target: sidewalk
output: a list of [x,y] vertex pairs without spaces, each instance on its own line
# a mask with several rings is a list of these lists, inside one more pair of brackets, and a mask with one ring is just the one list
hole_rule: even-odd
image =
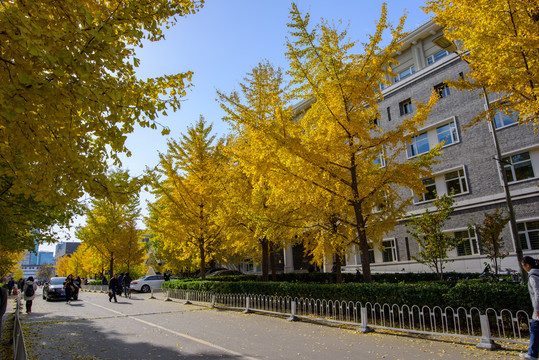
[[13,348],[12,344],[4,345],[6,343],[11,341],[13,337],[13,329],[14,313],[16,305],[15,302],[16,296],[10,295],[8,301],[7,308],[2,320],[2,332],[0,340],[0,359],[13,359]]

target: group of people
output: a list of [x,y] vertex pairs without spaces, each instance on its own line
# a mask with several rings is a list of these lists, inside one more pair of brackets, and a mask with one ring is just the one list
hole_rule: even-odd
[[122,296],[122,291],[126,298],[128,294],[131,281],[132,280],[128,272],[125,273],[121,273],[119,277],[117,273],[115,273],[108,283],[108,288],[109,302],[111,302],[114,298],[114,302],[118,303],[116,295]]

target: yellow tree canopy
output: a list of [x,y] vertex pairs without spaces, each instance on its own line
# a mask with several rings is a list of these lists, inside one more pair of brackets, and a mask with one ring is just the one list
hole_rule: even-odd
[[157,170],[163,178],[161,181],[157,172],[148,171],[157,200],[154,204],[150,204],[151,210],[151,216],[146,223],[151,232],[159,235],[163,245],[169,253],[175,253],[179,260],[198,259],[202,277],[204,278],[206,262],[213,259],[221,253],[222,239],[222,227],[217,221],[221,186],[219,179],[221,156],[214,142],[215,137],[211,135],[212,126],[206,126],[204,118],[200,117],[199,121],[192,127],[188,128],[188,135],[183,135],[181,141],[169,140],[168,145],[168,152],[160,155],[160,162]]
[[486,87],[489,91],[502,93],[502,101],[497,104],[509,113],[518,112],[520,123],[533,123],[536,130],[539,126],[539,6],[537,0],[429,0],[424,10],[435,14],[434,21],[444,27],[444,36],[452,41],[460,41],[463,45],[459,51],[459,55],[470,64],[471,71],[468,75],[470,81],[460,83],[461,88],[470,89]]
[[157,41],[163,38],[162,28],[173,25],[179,17],[194,13],[202,6],[203,0],[150,0],[143,3],[137,0],[92,1],[86,0],[36,0],[29,1],[5,0],[0,5],[0,201],[13,211],[0,210],[0,222],[11,224],[9,229],[15,236],[0,236],[0,245],[6,243],[17,250],[35,247],[36,239],[27,236],[34,228],[42,232],[54,225],[63,225],[84,192],[94,195],[108,192],[103,183],[107,172],[107,163],[120,164],[118,154],[130,152],[125,146],[126,135],[132,132],[136,126],[158,128],[157,117],[169,110],[176,110],[191,78],[191,72],[167,75],[143,80],[137,79],[134,72],[140,61],[135,56],[135,51],[144,41]]
[[[287,56],[290,63],[294,101],[300,103],[291,111],[274,111],[270,126],[253,116],[244,116],[247,107],[231,96],[228,114],[238,123],[264,133],[266,146],[274,146],[274,150],[265,153],[267,161],[273,161],[271,169],[277,176],[279,186],[288,198],[305,196],[306,201],[321,204],[319,200],[307,200],[311,197],[332,198],[332,209],[321,218],[329,219],[337,215],[340,222],[355,229],[344,233],[356,235],[348,240],[359,245],[362,258],[363,277],[370,282],[369,240],[377,240],[383,231],[389,231],[396,218],[403,212],[409,197],[401,198],[406,192],[398,191],[403,187],[419,192],[424,191],[420,178],[428,173],[427,165],[434,155],[434,151],[414,162],[400,162],[399,158],[419,126],[425,121],[436,97],[432,96],[427,104],[416,103],[417,109],[413,117],[390,128],[377,126],[375,119],[380,119],[378,104],[382,98],[377,89],[387,76],[391,77],[390,66],[394,61],[390,56],[399,49],[404,18],[396,28],[387,22],[385,5],[376,30],[360,54],[350,53],[356,44],[347,40],[346,31],[341,32],[324,22],[313,30],[309,29],[309,16],[302,17],[294,3],[292,6]],[[378,213],[373,211],[374,204],[380,203],[381,193],[391,204]],[[391,30],[393,37],[388,46],[381,47],[382,35],[387,29]]]
[[127,172],[118,171],[110,174],[107,180],[107,187],[113,190],[110,196],[100,199],[92,199],[91,208],[86,209],[85,214],[87,218],[85,225],[77,229],[76,234],[77,238],[99,253],[101,256],[109,262],[108,270],[114,271],[114,261],[120,259],[125,259],[126,254],[130,251],[131,243],[131,237],[135,236],[138,241],[138,234],[132,228],[134,223],[140,214],[138,195],[139,187],[138,182],[130,178]]

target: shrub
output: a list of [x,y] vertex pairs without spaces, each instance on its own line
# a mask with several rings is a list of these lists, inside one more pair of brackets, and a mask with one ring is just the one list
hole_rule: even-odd
[[191,281],[180,280],[165,283],[164,287],[223,293],[244,294],[253,294],[279,296],[289,296],[293,298],[308,298],[359,302],[364,305],[368,302],[392,305],[412,305],[444,308],[450,306],[456,310],[459,306],[468,309],[475,307],[482,311],[491,308],[498,310],[507,309],[513,312],[520,310],[531,311],[531,302],[525,285],[506,283],[492,283],[475,280],[457,282],[441,281],[420,282],[409,284],[403,282],[393,283],[387,282],[329,284],[282,282],[234,281],[203,281],[199,280]]

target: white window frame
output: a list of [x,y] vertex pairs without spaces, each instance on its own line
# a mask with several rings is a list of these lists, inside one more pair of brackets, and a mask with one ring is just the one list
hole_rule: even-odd
[[469,256],[473,256],[480,255],[480,249],[476,231],[474,227],[470,233],[470,229],[458,230],[453,231],[453,236],[456,236],[458,232],[459,233],[467,233],[467,237],[463,237],[461,238],[466,240],[463,242],[467,242],[471,253],[469,254],[465,254],[459,255],[459,251],[458,247],[464,244],[460,244],[455,248],[457,257]]
[[[427,179],[433,179],[434,183],[429,186],[435,185],[435,190],[437,195],[450,195],[445,175],[456,171],[461,172],[458,178],[462,189],[462,185],[464,182],[466,191],[461,192],[452,196],[455,197],[469,194],[470,188],[465,165],[460,166],[433,173],[431,177],[423,178],[423,181]],[[429,202],[433,201],[435,199],[425,199],[425,193],[422,194],[420,199],[412,190],[413,202],[414,205],[420,205]]]
[[443,147],[454,144],[460,142],[457,129],[456,123],[454,120],[444,124],[437,127],[436,128],[436,134],[438,143],[441,143],[444,139],[440,140],[440,136],[439,129],[443,128],[444,127],[449,126],[449,136],[451,140],[452,141],[444,143]]
[[446,82],[442,83],[441,83],[434,86],[434,89],[440,98],[445,98],[451,95],[451,92],[449,87]]
[[[539,222],[539,219],[528,219],[530,220],[521,221],[517,222],[517,229],[519,237],[518,241],[521,241],[522,249],[524,251],[532,251],[539,250],[539,246],[537,249],[533,249],[531,246],[530,236],[530,232],[534,232],[538,231],[539,233],[539,230],[535,229],[528,229],[528,223]],[[523,245],[521,239],[521,235],[524,235],[525,239],[526,246]],[[524,230],[518,230],[518,228],[522,225],[524,226]]]
[[[395,238],[390,238],[392,239],[383,239],[382,242],[382,246],[384,247],[384,251],[382,251],[382,262],[385,263],[397,262],[398,261],[397,252],[397,247]],[[386,254],[390,254],[391,259],[386,261]],[[386,243],[390,244],[388,245],[390,246],[386,246]]]
[[468,187],[467,179],[465,170],[462,166],[462,168],[458,168],[454,170],[447,172],[443,173],[444,179],[445,190],[447,195],[451,195],[450,190],[448,186],[448,182],[447,175],[453,173],[453,172],[457,172],[457,177],[449,180],[450,181],[457,179],[460,186],[460,192],[454,194],[454,196],[463,194],[467,194],[469,192]]
[[403,116],[408,115],[414,112],[414,107],[411,98],[409,98],[399,103],[399,107],[400,115]]
[[[514,119],[513,114],[517,114],[516,116],[518,119],[518,112],[514,112],[513,111],[511,115],[508,115],[502,111],[498,109],[494,115],[493,124],[496,130],[500,130],[518,124],[518,122]],[[506,125],[504,119],[510,119],[512,122],[507,123]],[[500,126],[498,126],[496,118],[499,118]]]
[[[537,169],[534,169],[534,163],[531,150],[517,152],[502,156],[502,160],[503,170],[507,175],[507,170],[510,170],[513,180],[507,179],[508,184],[511,184],[526,181],[537,178],[536,171],[537,173]],[[523,179],[517,179],[515,169],[515,165],[520,165],[526,162],[529,162],[533,176]],[[524,154],[528,152],[529,159],[522,161],[513,162],[513,157],[519,155]]]
[[398,73],[397,76],[394,77],[393,82],[396,83],[402,80],[407,77],[411,76],[412,75],[416,72],[415,69],[415,65],[413,65],[408,68]]
[[429,150],[433,147],[440,143],[438,136],[438,129],[448,125],[449,124],[451,129],[450,132],[451,139],[451,143],[445,143],[442,148],[445,148],[460,143],[460,138],[458,130],[458,125],[455,117],[453,116],[425,127],[418,129],[418,136],[413,136],[411,142],[408,146],[407,151],[407,159],[411,159],[424,153],[424,152],[413,154],[413,152],[417,151],[417,138],[423,136],[426,132],[429,145]]
[[414,197],[413,202],[415,204],[421,204],[432,201],[436,198],[437,190],[436,181],[434,175],[433,177],[429,177],[425,178],[422,179],[424,186],[426,180],[431,180],[434,182],[431,184],[427,184],[429,185],[424,187],[427,189],[432,186],[434,186],[434,193],[435,197],[433,198],[426,199],[426,195],[431,193],[428,190],[427,192],[420,194],[421,198],[417,195],[416,195],[412,192]]
[[427,66],[430,65],[431,65],[440,60],[446,56],[449,55],[449,52],[445,50],[441,50],[431,55],[426,58]]
[[[409,143],[408,150],[408,158],[412,158],[427,152],[430,151],[430,144],[428,136],[428,131],[425,131],[416,136],[412,137],[412,141],[410,145]],[[420,152],[419,149],[419,144],[424,144],[425,140],[426,140],[428,147],[429,148],[425,151]]]

